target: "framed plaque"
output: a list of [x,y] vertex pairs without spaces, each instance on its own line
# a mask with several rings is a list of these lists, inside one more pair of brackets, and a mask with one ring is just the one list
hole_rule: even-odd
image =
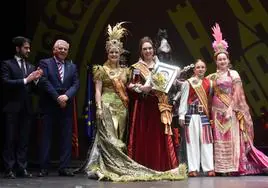
[[168,93],[171,87],[179,72],[180,72],[180,68],[176,66],[160,62],[157,62],[152,73],[151,77],[151,81],[153,85],[153,89],[158,90],[163,92]]

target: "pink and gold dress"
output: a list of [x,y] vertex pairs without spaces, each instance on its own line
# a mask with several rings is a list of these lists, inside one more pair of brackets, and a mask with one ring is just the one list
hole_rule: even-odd
[[254,133],[253,130],[253,124],[247,103],[246,102],[241,80],[239,74],[234,70],[228,70],[225,74],[220,74],[217,72],[208,76],[213,81],[214,95],[212,101],[212,109],[211,113],[214,125],[213,124],[214,148],[215,172],[224,173],[234,172],[240,175],[264,173],[268,166],[268,157],[253,146]]

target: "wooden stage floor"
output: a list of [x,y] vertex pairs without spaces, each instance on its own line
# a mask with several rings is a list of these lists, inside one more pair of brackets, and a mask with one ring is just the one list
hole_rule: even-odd
[[33,178],[29,179],[25,179],[19,178],[13,180],[7,179],[3,179],[2,173],[0,180],[0,188],[15,188],[19,187],[24,188],[268,188],[268,175],[258,176],[252,176],[230,177],[203,177],[189,178],[185,180],[179,181],[163,181],[141,182],[117,183],[106,181],[100,181],[89,179],[83,174],[78,174],[74,177],[59,177],[56,172],[52,172],[49,176],[44,178],[40,178],[36,177],[36,173],[33,173]]

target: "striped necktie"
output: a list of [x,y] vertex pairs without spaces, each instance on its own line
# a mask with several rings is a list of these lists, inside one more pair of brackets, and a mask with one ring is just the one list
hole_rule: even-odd
[[57,62],[57,65],[60,78],[61,82],[63,82],[63,63],[61,62]]

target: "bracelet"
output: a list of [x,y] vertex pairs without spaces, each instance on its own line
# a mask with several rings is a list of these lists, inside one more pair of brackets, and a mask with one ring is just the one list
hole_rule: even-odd
[[102,112],[102,108],[98,108],[97,107],[96,112]]
[[101,104],[102,103],[96,103],[96,108],[98,109],[102,109]]

